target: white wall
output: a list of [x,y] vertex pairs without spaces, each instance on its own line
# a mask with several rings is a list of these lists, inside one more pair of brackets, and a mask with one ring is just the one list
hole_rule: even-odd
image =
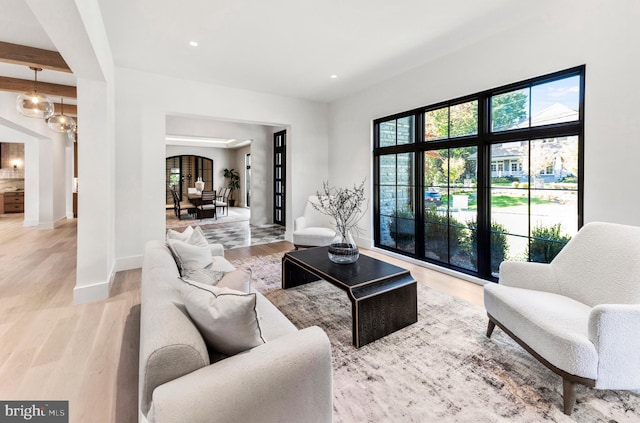
[[[329,173],[333,183],[348,184],[357,183],[366,177],[368,181],[367,196],[371,199],[372,169],[372,120],[377,118],[473,93],[579,65],[586,64],[585,122],[585,181],[584,222],[598,220],[640,225],[640,199],[635,194],[637,182],[637,161],[640,156],[640,122],[637,118],[637,73],[640,68],[640,53],[632,47],[640,37],[640,25],[636,22],[640,12],[640,2],[625,0],[615,2],[593,1],[587,5],[583,2],[572,0],[558,3],[541,17],[464,49],[330,105],[330,126]],[[361,225],[367,229],[359,241],[364,247],[372,244],[373,234],[371,227],[372,203],[368,215]]]
[[[290,126],[288,155],[292,170],[298,176],[288,184],[288,209],[301,214],[306,196],[315,190],[319,182],[326,177],[328,166],[327,135],[327,107],[323,104],[167,77],[116,67],[116,120],[115,221],[115,250],[117,259],[126,261],[127,266],[140,265],[145,242],[152,239],[163,239],[165,227],[165,119],[169,115],[208,116],[222,120],[234,120],[266,125]],[[289,232],[292,228],[291,213],[286,224]],[[125,265],[117,265],[118,270]]]

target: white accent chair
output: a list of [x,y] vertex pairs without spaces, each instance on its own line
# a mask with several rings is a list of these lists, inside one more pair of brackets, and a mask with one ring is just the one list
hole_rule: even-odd
[[598,222],[585,225],[562,250],[550,264],[527,262],[502,262],[499,284],[490,283],[484,286],[484,301],[489,319],[487,337],[491,336],[493,329],[498,326],[543,364],[563,378],[564,413],[570,415],[575,405],[575,384],[579,383],[597,389],[635,390],[640,388],[640,227]]
[[312,202],[317,204],[318,200],[318,196],[309,196],[305,206],[303,216],[296,218],[294,222],[293,243],[296,249],[303,247],[328,246],[335,236],[335,231],[333,223],[330,217],[319,212],[312,206]]

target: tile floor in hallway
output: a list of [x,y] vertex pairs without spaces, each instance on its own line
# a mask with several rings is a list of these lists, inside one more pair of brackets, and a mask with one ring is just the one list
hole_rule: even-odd
[[265,244],[282,241],[284,240],[285,227],[273,224],[258,226],[249,225],[249,222],[236,222],[238,223],[228,224],[222,227],[203,229],[205,236],[210,243],[221,243],[225,249],[230,249],[255,245]]
[[181,232],[187,226],[199,226],[204,232],[206,237],[210,243],[219,243],[223,245],[226,250],[235,248],[279,242],[284,240],[285,227],[280,225],[270,224],[256,226],[250,224],[250,218],[251,214],[249,208],[232,207],[228,209],[225,214],[222,214],[216,218],[204,219],[195,219],[187,217],[180,220],[174,214],[173,209],[166,210],[166,225],[167,229],[173,229]]

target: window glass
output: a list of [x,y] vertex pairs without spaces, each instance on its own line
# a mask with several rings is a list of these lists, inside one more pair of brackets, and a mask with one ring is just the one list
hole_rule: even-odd
[[379,222],[380,244],[409,253],[415,253],[415,211],[414,207],[415,189],[414,183],[415,173],[414,153],[403,153],[401,154],[392,154],[380,156],[378,161],[379,183],[378,191],[379,195],[379,208],[380,218]]
[[378,132],[379,140],[379,147],[386,147],[414,143],[415,116],[408,116],[396,120],[392,120],[380,123]]
[[496,132],[520,128],[525,128],[529,126],[529,89],[527,88],[496,95],[491,97],[491,131]]
[[468,102],[456,105],[450,107],[450,128],[449,133],[451,138],[464,136],[475,135],[478,133],[478,105],[477,101]]
[[425,185],[423,189],[424,197],[424,253],[426,258],[472,270],[477,270],[476,240],[477,202],[477,147],[468,147],[436,150],[424,152]]
[[429,111],[425,113],[425,141],[433,141],[449,138],[449,107]]
[[397,145],[405,144],[414,143],[414,116],[409,116],[397,120]]
[[392,146],[396,145],[396,121],[394,120],[380,123],[379,128],[379,141],[380,147],[385,147]]
[[580,76],[573,76],[571,77],[533,86],[531,90],[531,126],[536,126],[566,122],[577,121],[579,118],[579,108]]

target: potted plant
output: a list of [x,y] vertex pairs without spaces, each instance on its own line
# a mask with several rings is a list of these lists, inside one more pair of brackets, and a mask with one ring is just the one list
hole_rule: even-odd
[[232,169],[225,168],[223,171],[225,178],[229,179],[228,185],[227,185],[230,190],[229,200],[229,206],[234,208],[235,204],[234,191],[240,189],[240,177],[239,172],[232,168]]

